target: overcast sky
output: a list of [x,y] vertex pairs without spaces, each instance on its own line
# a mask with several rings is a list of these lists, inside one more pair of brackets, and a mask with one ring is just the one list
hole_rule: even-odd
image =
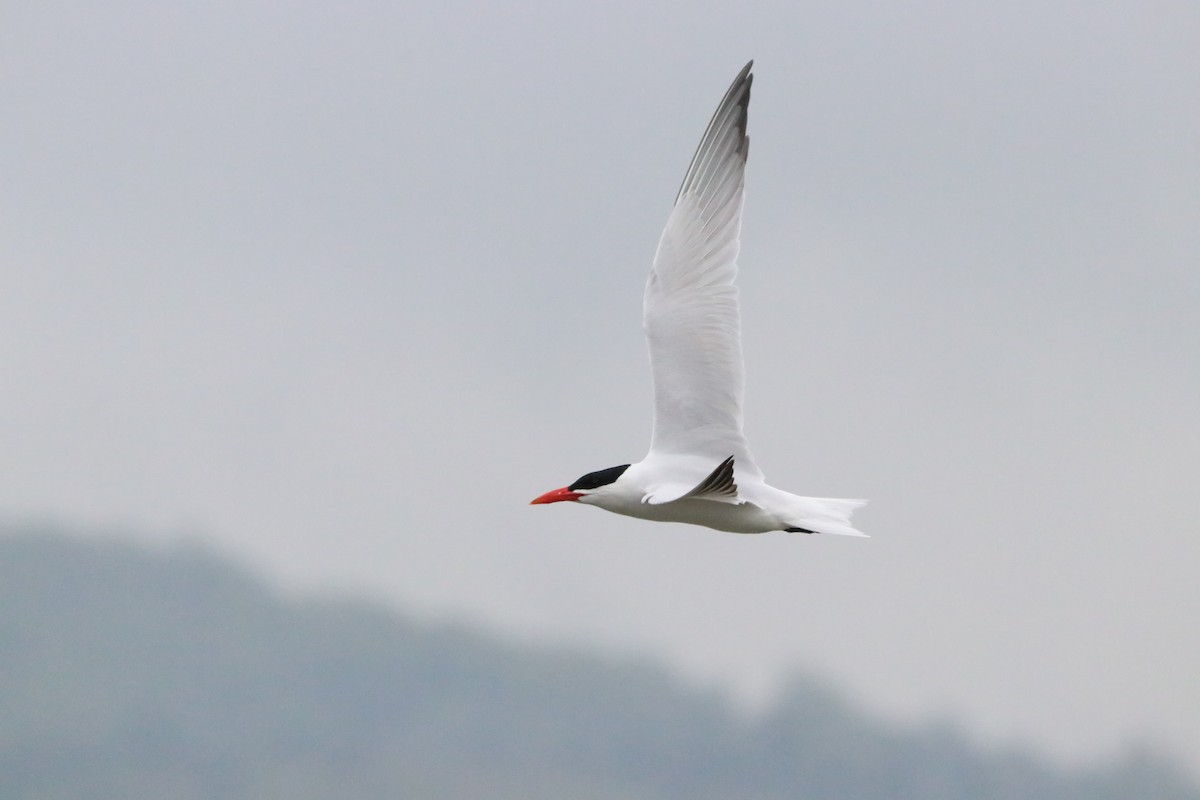
[[[654,655],[691,677],[759,697],[791,670],[820,674],[871,708],[903,720],[951,717],[992,741],[1034,743],[1066,758],[1095,758],[1142,741],[1200,763],[1200,196],[1200,8],[1194,2],[574,3],[67,3],[6,2],[0,40],[0,516],[136,529],[152,537],[202,536],[296,587],[334,587],[387,597],[418,613],[472,619],[512,633]],[[640,328],[641,285],[684,168],[726,84],[749,57],[756,61],[741,277],[749,439],[771,483],[799,494],[872,498],[855,519],[871,540],[777,534],[752,537],[622,518],[581,506],[528,507],[532,497],[596,469],[640,459],[649,439],[651,389]]]

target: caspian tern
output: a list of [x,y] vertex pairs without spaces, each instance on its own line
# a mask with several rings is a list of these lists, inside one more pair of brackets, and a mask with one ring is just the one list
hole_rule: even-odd
[[646,333],[653,376],[655,412],[651,444],[644,460],[587,473],[570,485],[541,495],[532,504],[573,501],[642,519],[690,523],[738,533],[780,531],[864,536],[850,525],[850,514],[867,501],[796,496],[768,485],[752,457],[743,433],[743,369],[736,274],[748,144],[747,112],[753,75],[751,61],[738,74],[712,117],[688,169],[657,248],[644,293],[643,326]]

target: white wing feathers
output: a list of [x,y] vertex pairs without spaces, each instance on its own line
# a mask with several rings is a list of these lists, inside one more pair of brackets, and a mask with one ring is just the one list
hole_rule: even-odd
[[647,336],[654,384],[655,408],[653,435],[647,460],[674,461],[677,468],[687,463],[689,486],[661,486],[646,499],[659,504],[678,498],[705,479],[715,467],[733,455],[738,481],[761,479],[743,436],[742,396],[744,382],[736,278],[745,167],[749,141],[746,135],[747,111],[752,80],[751,61],[738,75],[712,118],[686,174],[658,246],[644,294],[644,328]]

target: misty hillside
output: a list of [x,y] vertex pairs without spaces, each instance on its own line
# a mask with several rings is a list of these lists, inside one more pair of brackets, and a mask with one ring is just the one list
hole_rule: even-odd
[[734,713],[724,698],[688,687],[660,669],[571,651],[518,646],[458,627],[420,625],[367,602],[281,599],[255,576],[205,551],[187,548],[150,549],[119,541],[9,528],[0,537],[0,796],[10,800],[61,798],[239,798],[305,800],[312,798],[606,798],[632,800],[731,798],[847,798],[1178,799],[1200,800],[1200,793],[1166,765],[1144,757],[1086,772],[1065,772],[1031,756],[981,750],[951,729],[895,729],[866,716],[814,682],[795,681],[772,711],[748,721]]

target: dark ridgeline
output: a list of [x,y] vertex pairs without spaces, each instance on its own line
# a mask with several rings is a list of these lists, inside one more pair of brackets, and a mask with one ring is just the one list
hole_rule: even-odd
[[901,729],[880,724],[812,681],[798,680],[769,714],[749,720],[736,716],[721,696],[687,687],[653,666],[566,650],[512,645],[460,627],[421,625],[359,600],[283,600],[252,575],[201,549],[150,550],[120,541],[9,527],[0,531],[0,797],[10,800],[41,798],[199,799],[432,798],[599,798],[651,800],[808,799],[1200,800],[1200,792],[1167,765],[1145,756],[1090,770],[1064,771],[1033,755],[982,750],[951,728]]

